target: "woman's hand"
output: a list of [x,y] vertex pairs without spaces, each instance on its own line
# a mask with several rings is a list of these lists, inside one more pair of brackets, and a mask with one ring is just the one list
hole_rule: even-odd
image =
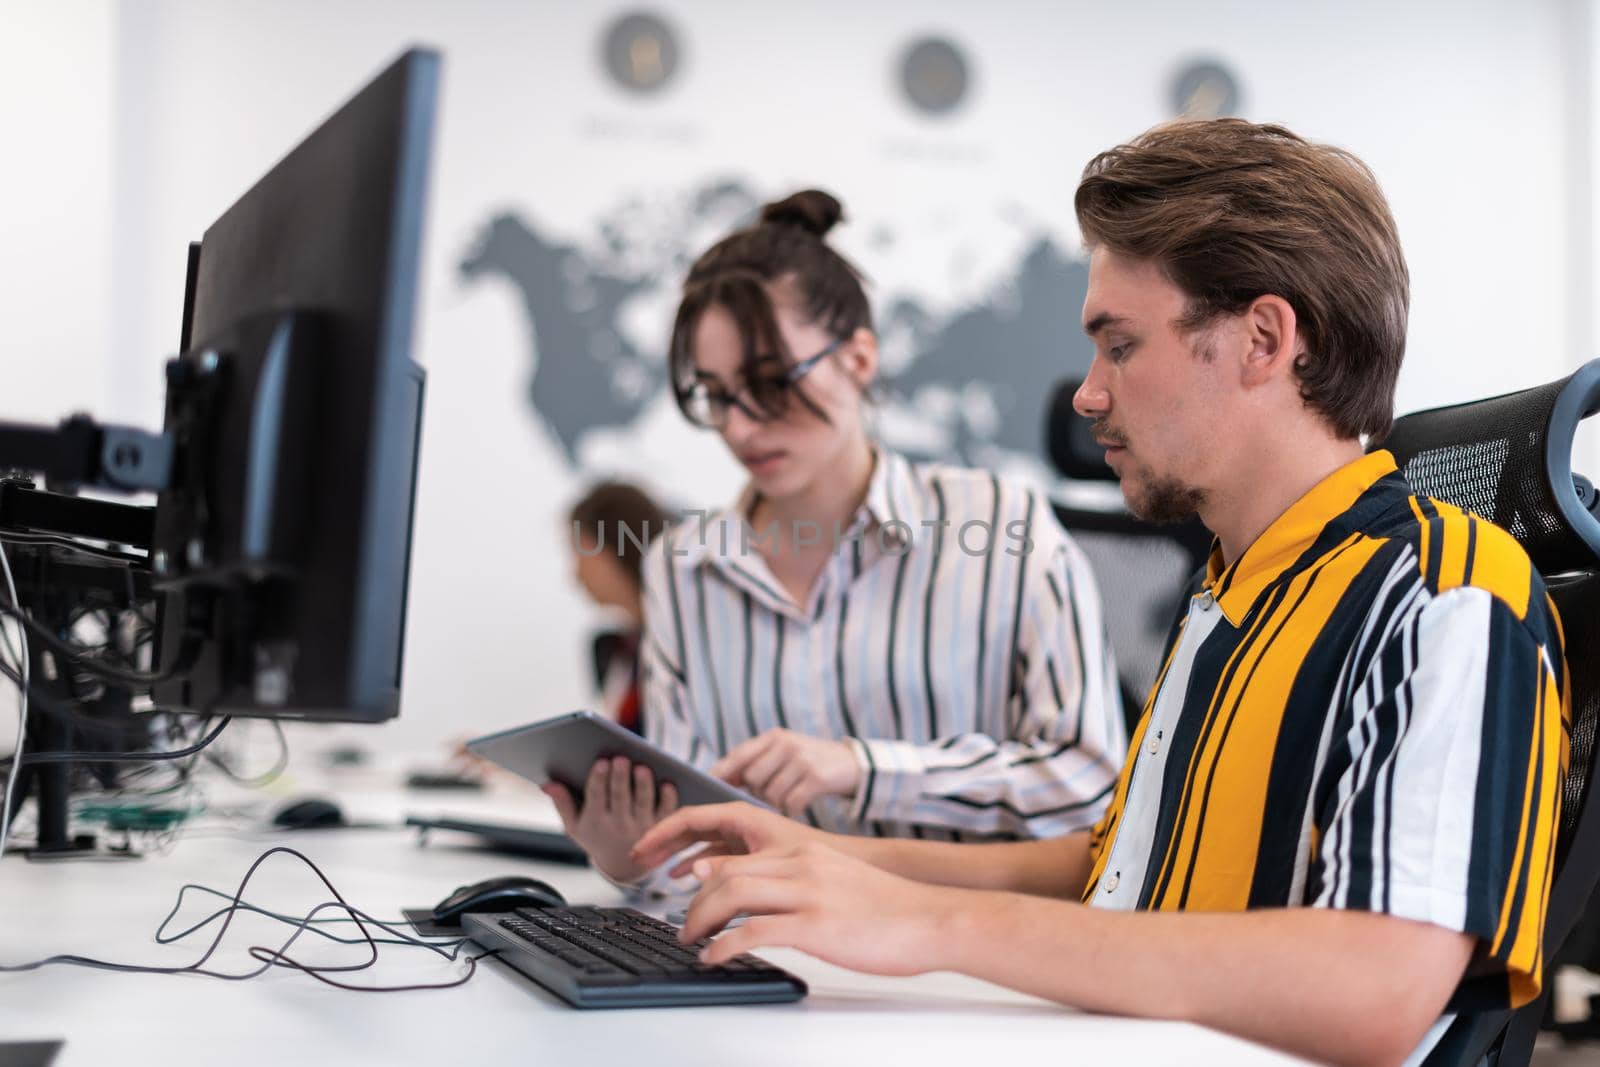
[[854,746],[849,741],[821,739],[779,728],[770,730],[735,747],[709,770],[712,775],[749,792],[791,816],[799,816],[817,798],[830,795],[854,797],[862,777]]
[[566,831],[589,855],[597,870],[619,882],[634,882],[649,872],[655,864],[639,864],[630,855],[632,848],[648,830],[678,809],[677,789],[669,782],[657,788],[651,770],[619,756],[596,760],[586,781],[581,809],[571,791],[559,783],[549,782],[540,787],[554,802]]

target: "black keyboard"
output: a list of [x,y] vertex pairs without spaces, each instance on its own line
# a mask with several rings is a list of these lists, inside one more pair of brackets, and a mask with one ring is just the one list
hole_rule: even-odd
[[502,949],[499,958],[578,1008],[652,1007],[791,1002],[807,995],[804,981],[749,954],[714,967],[700,962],[697,954],[709,941],[680,945],[675,928],[630,908],[566,907],[522,910],[511,913],[472,913],[463,917],[463,932],[487,949]]

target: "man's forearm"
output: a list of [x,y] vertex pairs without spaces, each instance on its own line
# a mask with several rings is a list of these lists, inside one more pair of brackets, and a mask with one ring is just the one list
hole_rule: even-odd
[[1098,1012],[1188,1020],[1324,1062],[1365,1064],[1400,1062],[1438,1017],[1467,964],[1474,942],[1468,935],[1388,916],[1304,908],[1231,913],[1179,913],[1116,912],[1010,894],[955,894],[941,938],[950,953],[948,968],[1068,1005]]
[[889,872],[924,883],[960,888],[1005,891],[1075,900],[1081,896],[1091,869],[1087,831],[1083,831],[1048,840],[978,844],[856,837],[831,837],[828,844]]

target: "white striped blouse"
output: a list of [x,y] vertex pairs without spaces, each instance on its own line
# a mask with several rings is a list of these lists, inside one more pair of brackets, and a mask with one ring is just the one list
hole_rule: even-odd
[[857,797],[820,799],[806,815],[814,824],[832,831],[963,840],[1051,836],[1092,826],[1108,803],[1126,748],[1124,720],[1097,587],[1086,558],[1058,524],[1043,496],[980,471],[913,464],[881,449],[863,506],[844,531],[816,531],[835,546],[806,603],[798,605],[770,573],[746,518],[750,491],[731,509],[679,523],[653,544],[645,562],[645,629],[641,652],[641,684],[647,737],[702,769],[741,742],[778,726],[817,737],[853,739],[863,773]]

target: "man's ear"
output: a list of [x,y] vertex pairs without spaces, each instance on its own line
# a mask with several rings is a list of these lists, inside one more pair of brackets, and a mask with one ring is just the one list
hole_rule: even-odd
[[865,389],[876,379],[879,362],[879,348],[875,332],[865,327],[860,327],[854,331],[839,353],[843,367],[860,388]]
[[1264,385],[1284,375],[1292,375],[1293,367],[1302,346],[1298,336],[1297,319],[1293,308],[1284,298],[1274,295],[1264,295],[1256,299],[1245,312],[1242,323],[1246,332],[1247,350],[1242,368],[1242,383],[1248,387]]

